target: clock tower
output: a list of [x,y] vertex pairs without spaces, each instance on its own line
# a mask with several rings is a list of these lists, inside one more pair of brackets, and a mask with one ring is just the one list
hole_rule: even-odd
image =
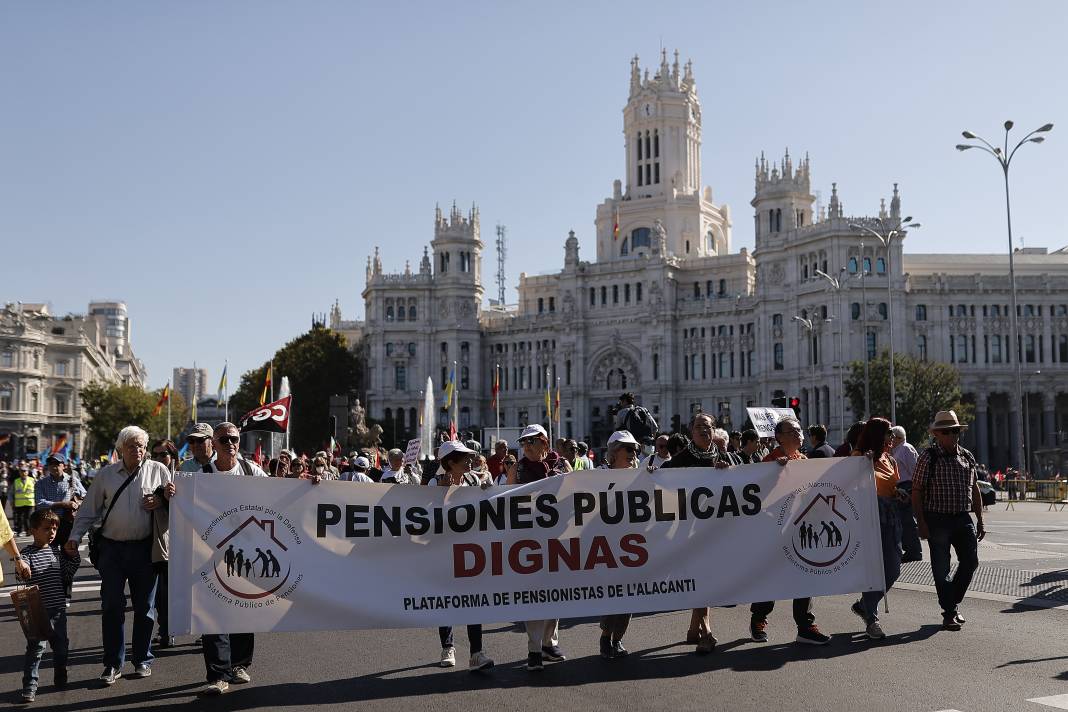
[[[648,69],[642,72],[638,57],[631,59],[629,96],[623,112],[626,179],[616,182],[612,197],[598,206],[596,225],[598,261],[650,254],[702,257],[726,254],[730,248],[730,219],[727,207],[713,205],[711,188],[701,188],[701,134],[702,118],[691,61],[680,69],[678,52],[674,52],[674,62],[669,64],[666,50],[661,50],[660,65],[652,78]],[[656,238],[663,234],[663,249]]]

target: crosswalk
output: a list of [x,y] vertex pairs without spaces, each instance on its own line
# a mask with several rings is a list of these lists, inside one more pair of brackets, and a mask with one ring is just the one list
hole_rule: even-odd
[[[1026,702],[1052,709],[1064,710],[1068,710],[1068,694],[1062,694],[1058,695],[1032,698],[1026,700]],[[935,711],[938,712],[967,712],[967,710],[959,710],[955,709],[946,709]],[[1028,709],[1033,709],[1037,712],[1040,712],[1036,706]]]

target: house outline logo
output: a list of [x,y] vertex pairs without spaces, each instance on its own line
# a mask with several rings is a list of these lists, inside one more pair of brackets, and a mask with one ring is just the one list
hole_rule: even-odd
[[[276,521],[270,517],[260,518],[251,514],[216,545],[212,559],[215,577],[220,586],[233,596],[250,601],[266,598],[276,593],[286,585],[292,572],[292,564],[286,555],[290,553],[290,547],[277,538],[275,529]],[[286,559],[284,576],[280,557]],[[244,548],[251,549],[246,556]],[[275,547],[279,553],[275,555]]]
[[838,510],[838,494],[826,495],[817,492],[806,507],[793,519],[789,528],[793,553],[801,561],[810,566],[821,569],[834,566],[850,549],[852,538],[848,518]]

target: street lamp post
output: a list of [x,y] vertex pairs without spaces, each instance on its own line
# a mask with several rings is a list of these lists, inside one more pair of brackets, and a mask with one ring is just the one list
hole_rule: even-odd
[[839,323],[839,333],[837,353],[838,365],[839,399],[840,417],[843,439],[847,429],[845,417],[844,396],[844,377],[843,373],[845,354],[844,338],[845,334],[845,321],[842,310],[842,282],[846,269],[841,267],[838,278],[834,277],[818,269],[814,270],[817,276],[827,281],[830,287],[836,294],[836,310]]
[[[1036,134],[1049,132],[1053,127],[1053,123],[1048,123],[1028,133],[1009,151],[1009,133],[1014,125],[1012,121],[1005,121],[1003,126],[1005,131],[1003,147],[995,147],[986,140],[967,130],[963,131],[962,136],[966,139],[979,141],[983,145],[973,144],[956,144],[957,150],[964,151],[974,148],[987,152],[997,160],[1003,171],[1005,190],[1007,229],[1009,248],[1009,270],[1011,293],[1010,327],[1013,335],[1013,343],[1017,349],[1010,349],[1010,355],[1015,351],[1015,370],[1014,396],[1015,406],[1018,410],[1022,405],[1022,385],[1021,358],[1023,354],[1018,321],[1017,295],[1014,266],[1014,247],[1012,231],[1009,182],[1009,170],[1012,159],[1019,148],[1026,143],[1041,143],[1046,139]],[[1017,467],[1023,468],[1027,465],[1024,447],[1023,418],[1018,416],[1015,425],[1017,444]]]
[[[896,398],[894,360],[894,326],[892,284],[892,242],[895,236],[903,237],[905,228],[919,228],[921,224],[912,222],[912,217],[910,216],[889,224],[881,217],[876,220],[879,227],[878,231],[870,227],[856,224],[850,224],[850,228],[871,234],[879,240],[886,250],[886,264],[888,309],[887,313],[889,345],[889,377],[890,399],[890,421],[896,425]],[[861,251],[863,260],[863,243],[861,243]],[[865,350],[867,350],[866,335],[865,333]]]

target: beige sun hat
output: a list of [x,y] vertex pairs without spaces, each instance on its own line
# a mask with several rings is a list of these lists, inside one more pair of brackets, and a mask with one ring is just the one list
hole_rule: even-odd
[[950,429],[957,428],[955,429],[966,430],[968,426],[960,424],[957,414],[952,410],[946,411],[939,411],[936,415],[933,422],[929,425],[929,432],[933,432],[937,430]]

